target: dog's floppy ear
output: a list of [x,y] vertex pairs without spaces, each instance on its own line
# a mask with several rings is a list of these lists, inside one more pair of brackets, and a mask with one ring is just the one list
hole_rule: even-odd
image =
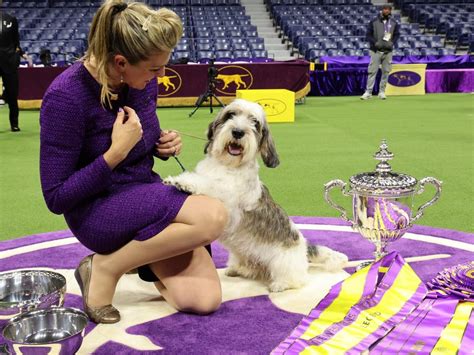
[[214,135],[214,121],[211,121],[209,125],[207,131],[207,138],[208,140],[205,145],[204,149],[204,153],[207,154],[208,152],[208,150],[212,142]]
[[226,112],[225,108],[223,108],[218,114],[215,119],[211,122],[210,123],[207,130],[207,138],[208,140],[206,144],[204,149],[204,153],[207,154],[210,147],[213,141],[214,137],[215,131],[219,124],[223,123],[222,122],[223,117]]
[[261,145],[260,150],[263,162],[267,167],[274,168],[278,166],[280,162],[279,159],[274,142],[270,133],[268,125],[267,126],[266,121],[262,129],[262,134]]

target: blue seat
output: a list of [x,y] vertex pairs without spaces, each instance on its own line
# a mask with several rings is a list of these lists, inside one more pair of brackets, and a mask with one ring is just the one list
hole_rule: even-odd
[[421,55],[426,56],[434,56],[439,55],[439,50],[434,48],[424,48],[420,50],[421,54]]
[[245,44],[247,45],[248,43],[246,38],[236,37],[234,38],[229,38],[230,43],[232,43],[235,47],[235,44]]
[[186,52],[190,50],[190,48],[188,44],[178,43],[178,44],[175,49],[178,52]]
[[400,49],[411,48],[411,46],[409,42],[405,41],[398,41],[396,47],[396,48]]
[[214,42],[213,38],[205,38],[199,37],[201,38],[195,38],[194,40],[196,44],[213,44]]
[[214,31],[213,35],[214,35],[215,38],[219,37],[223,38],[227,37],[227,32],[225,31]]
[[244,36],[249,37],[257,37],[258,35],[257,31],[251,30],[246,30],[248,31],[243,31]]
[[233,52],[234,58],[234,59],[241,60],[250,60],[250,59],[252,56],[251,52],[247,50],[239,51],[241,50],[237,50]]
[[356,49],[353,43],[349,41],[342,41],[338,42],[338,49]]
[[309,61],[313,61],[317,59],[322,56],[326,56],[327,55],[326,51],[318,49],[311,49],[308,53],[308,55],[304,57]]
[[233,43],[233,46],[234,50],[249,50],[250,48],[246,41],[245,43]]
[[264,50],[265,48],[265,47],[264,43],[252,43],[249,45],[251,50]]
[[264,43],[264,39],[260,37],[250,37],[246,39],[249,44],[254,43]]
[[229,39],[226,37],[217,37],[219,38],[214,38],[214,44],[223,44],[230,43]]
[[345,54],[343,50],[335,49],[331,49],[327,51],[328,56],[344,56]]
[[214,52],[212,51],[198,51],[196,55],[196,57],[197,61],[202,62],[207,62],[210,60],[215,58]]
[[405,54],[403,50],[399,49],[394,49],[393,52],[393,56],[404,56]]
[[216,61],[232,62],[233,55],[231,51],[216,51],[215,53],[215,57]]
[[196,43],[196,50],[199,51],[209,51],[213,50],[214,44],[212,43]]
[[196,34],[196,37],[203,38],[212,38],[214,37],[212,33],[211,32],[203,31],[198,31],[194,34]]
[[328,50],[332,49],[334,50],[338,48],[337,43],[335,42],[326,42],[322,44],[323,49]]
[[416,49],[410,49],[408,48],[404,50],[405,55],[410,56],[420,56],[421,54],[420,50]]
[[266,50],[253,50],[252,52],[252,56],[255,58],[268,58],[268,54]]
[[216,42],[214,45],[214,49],[217,51],[228,51],[232,49],[231,46],[231,44],[229,42],[225,43],[220,43]]
[[439,55],[454,55],[455,53],[455,49],[453,48],[440,48],[439,51]]
[[228,36],[230,37],[237,38],[242,36],[242,32],[241,31],[237,31],[231,30],[232,31],[228,31]]
[[413,49],[417,49],[426,48],[427,46],[425,42],[421,41],[420,41],[416,40],[418,41],[413,41],[411,45]]
[[174,52],[172,55],[172,60],[175,62],[190,61],[194,61],[194,54],[190,52]]

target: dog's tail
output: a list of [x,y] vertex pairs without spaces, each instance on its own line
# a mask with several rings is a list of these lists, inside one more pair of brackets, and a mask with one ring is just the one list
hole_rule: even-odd
[[310,263],[319,262],[318,258],[319,254],[318,248],[316,245],[312,245],[308,244],[307,249],[307,254],[308,260]]
[[308,244],[307,247],[307,258],[310,263],[317,264],[328,270],[341,269],[347,266],[348,259],[346,255],[342,253],[338,252],[327,247],[323,246],[312,245]]

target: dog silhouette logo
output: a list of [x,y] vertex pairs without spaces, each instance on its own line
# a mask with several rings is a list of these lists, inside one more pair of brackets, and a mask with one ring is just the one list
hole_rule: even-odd
[[263,98],[265,99],[260,99],[256,101],[256,102],[262,106],[266,113],[267,117],[274,116],[284,113],[286,111],[287,107],[286,103],[280,100],[271,98]]
[[218,74],[216,78],[216,89],[219,93],[227,95],[235,95],[236,90],[243,89],[248,89],[252,87],[253,81],[253,77],[250,71],[242,66],[233,65],[229,65],[218,69]]
[[389,76],[388,81],[391,85],[399,87],[407,87],[417,85],[421,80],[421,76],[418,74],[414,72],[408,71],[399,71],[394,73]]
[[170,96],[178,92],[182,85],[182,81],[181,77],[178,72],[170,68],[165,67],[165,75],[161,77],[158,77],[158,86],[159,84],[158,93],[158,97],[165,97]]

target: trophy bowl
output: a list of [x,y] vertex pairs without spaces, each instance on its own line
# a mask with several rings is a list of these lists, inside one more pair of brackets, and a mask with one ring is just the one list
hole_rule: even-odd
[[[425,209],[435,203],[440,197],[442,182],[432,177],[425,177],[418,182],[416,178],[409,175],[392,172],[392,169],[388,161],[393,159],[393,154],[389,151],[386,141],[382,140],[379,151],[374,154],[374,159],[379,160],[375,172],[367,172],[354,175],[349,179],[350,188],[347,192],[345,181],[337,179],[326,183],[324,187],[324,197],[327,203],[341,213],[341,217],[352,225],[353,229],[375,245],[375,251],[374,255],[376,260],[387,254],[386,248],[389,243],[399,239],[412,225],[415,221],[422,217]],[[352,196],[353,219],[349,219],[346,210],[332,201],[330,197],[330,191],[336,187],[340,188],[344,196]],[[412,212],[414,208],[414,196],[423,193],[426,184],[434,184],[436,192],[433,198],[419,207],[414,216]],[[366,267],[370,262],[362,263],[358,268]]]
[[68,355],[76,353],[82,344],[85,329],[88,323],[88,318],[85,313],[77,309],[72,308],[52,307],[54,308],[36,310],[24,313],[10,319],[3,330],[3,335],[7,352],[13,354],[42,353]]
[[22,270],[9,272],[0,273],[0,319],[8,319],[19,314],[36,309],[43,309],[51,307],[63,305],[66,291],[66,280],[64,276],[58,273],[46,270]]

